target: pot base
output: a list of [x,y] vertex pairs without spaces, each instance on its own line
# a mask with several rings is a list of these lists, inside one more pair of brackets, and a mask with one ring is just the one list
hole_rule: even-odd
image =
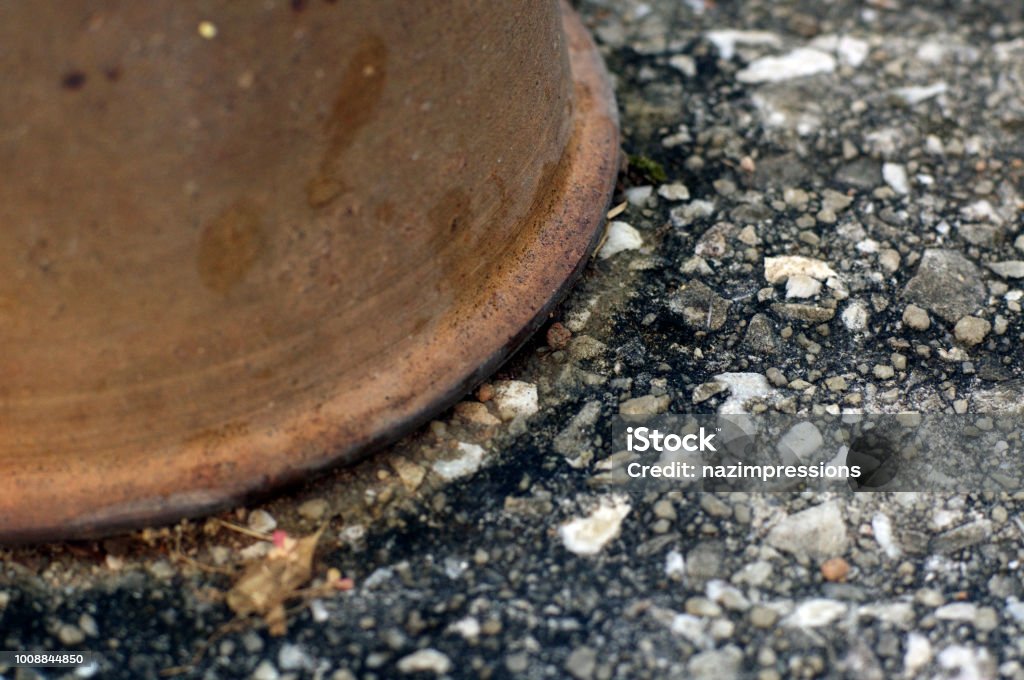
[[[497,245],[501,259],[473,272],[447,311],[424,322],[419,333],[381,348],[369,360],[290,401],[271,392],[260,410],[186,435],[168,446],[131,448],[131,441],[109,449],[98,445],[21,458],[18,447],[0,449],[0,541],[18,541],[85,537],[202,514],[245,502],[331,466],[355,461],[408,432],[448,406],[494,371],[543,321],[581,271],[597,241],[616,178],[619,158],[617,115],[611,86],[597,50],[575,13],[563,3],[562,19],[573,83],[571,128],[562,158],[543,172],[530,208],[512,239]],[[208,288],[228,296],[258,239],[246,226],[253,220],[249,206],[229,208],[209,237],[200,250],[200,274]],[[311,205],[332,192],[329,182],[310,184]],[[226,261],[218,256],[228,245],[234,255]],[[249,395],[261,385],[237,385]],[[194,387],[197,400],[204,396],[201,383]],[[74,422],[56,422],[54,426],[74,428]],[[92,432],[74,433],[87,441]],[[386,324],[387,308],[378,313]],[[31,438],[15,431],[22,442]]]

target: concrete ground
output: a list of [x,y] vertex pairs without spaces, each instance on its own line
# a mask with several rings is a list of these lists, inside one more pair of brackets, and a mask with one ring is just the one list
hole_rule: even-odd
[[[623,175],[607,242],[554,318],[487,386],[396,446],[260,507],[105,540],[0,550],[0,649],[97,650],[103,660],[68,677],[307,678],[475,677],[678,678],[1024,678],[1024,588],[1021,581],[1024,493],[743,493],[649,492],[594,483],[611,452],[609,423],[618,412],[714,412],[726,405],[787,413],[861,411],[1024,415],[1024,230],[1024,8],[999,0],[837,0],[831,1],[585,0],[579,4],[616,79],[629,169]],[[324,528],[309,574],[286,588],[245,577],[254,564],[278,567],[300,552],[278,534],[278,547],[260,538],[277,529],[299,538]],[[284,616],[235,616],[262,596],[284,599]],[[63,670],[0,669],[3,678],[62,677]]]

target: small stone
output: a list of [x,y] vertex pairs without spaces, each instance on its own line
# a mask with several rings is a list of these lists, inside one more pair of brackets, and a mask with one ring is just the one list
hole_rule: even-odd
[[785,282],[792,276],[803,275],[821,281],[838,275],[828,264],[820,260],[808,257],[792,256],[764,257],[764,275],[767,282],[774,285]]
[[910,187],[905,166],[894,163],[884,163],[882,167],[882,173],[884,181],[898,194],[905,194],[909,193]]
[[822,283],[819,281],[807,275],[799,274],[788,277],[786,288],[786,298],[809,298],[817,296],[821,292]]
[[760,239],[757,235],[756,228],[752,225],[748,225],[741,230],[737,237],[737,239],[746,245],[751,246],[755,246],[760,243]]
[[704,37],[715,46],[721,58],[727,61],[732,59],[735,55],[737,45],[780,47],[782,43],[780,36],[775,33],[765,31],[749,30],[721,29],[706,32]]
[[597,358],[604,354],[607,350],[607,345],[589,335],[580,335],[573,338],[570,342],[567,350],[570,357],[576,361],[580,361]]
[[792,426],[778,441],[777,448],[783,461],[787,464],[794,464],[808,462],[814,460],[814,454],[818,452],[824,444],[824,440],[818,428],[811,422],[805,421]]
[[320,497],[303,502],[298,508],[298,514],[308,520],[315,521],[320,519],[325,515],[329,508],[328,502]]
[[665,571],[665,575],[676,580],[681,580],[685,573],[685,560],[681,553],[675,550],[671,550],[666,554]]
[[894,273],[899,269],[901,262],[901,256],[897,250],[889,248],[883,250],[878,253],[878,261],[880,266],[886,271],[890,273]]
[[546,340],[549,347],[558,350],[564,349],[568,345],[569,341],[572,337],[572,332],[560,322],[554,322],[548,329],[546,333]]
[[484,403],[477,401],[464,401],[455,405],[454,411],[457,416],[466,422],[487,427],[501,424],[501,420],[492,414]]
[[639,231],[629,224],[621,221],[612,221],[608,226],[606,239],[598,254],[599,259],[607,259],[623,251],[636,250],[643,246],[643,239]]
[[942,620],[953,620],[958,621],[973,622],[976,615],[977,607],[974,603],[959,602],[943,605],[934,612],[936,618]]
[[445,675],[453,668],[449,657],[443,653],[433,648],[425,648],[408,655],[398,661],[397,666],[399,671],[406,674],[420,672],[432,673],[436,675]]
[[625,498],[616,496],[605,500],[586,517],[577,518],[563,524],[558,530],[566,549],[578,555],[588,556],[599,554],[606,544],[618,537],[623,519],[630,513],[631,507]]
[[[98,625],[93,616],[88,613],[83,613],[78,620],[78,625],[85,635],[89,637],[97,637],[99,633]],[[3,608],[1,600],[0,602],[0,609]]]
[[701,509],[708,515],[716,517],[728,517],[732,515],[732,507],[727,504],[715,496],[710,494],[702,494],[700,502]]
[[749,320],[743,342],[744,348],[756,354],[773,354],[779,351],[778,343],[771,320],[765,314],[757,313]]
[[685,609],[687,613],[694,616],[707,617],[716,617],[721,615],[722,611],[720,606],[705,597],[690,597],[685,604]]
[[456,447],[459,454],[456,458],[444,460],[438,460],[433,463],[433,470],[445,480],[453,480],[473,474],[480,468],[484,457],[484,450],[480,445],[464,442],[459,442]]
[[999,625],[999,615],[996,609],[988,606],[978,607],[973,622],[976,629],[983,631],[994,631]]
[[820,569],[823,577],[826,581],[833,582],[841,582],[845,581],[850,569],[849,563],[841,557],[834,557],[822,563]]
[[697,76],[697,67],[695,59],[688,55],[674,55],[668,59],[668,64],[682,73],[683,75],[691,78]]
[[508,671],[516,675],[519,675],[525,672],[529,666],[529,657],[524,653],[520,652],[518,653],[508,655],[505,659],[505,665]]
[[991,323],[987,320],[972,316],[965,316],[958,321],[954,328],[954,335],[957,341],[966,346],[970,347],[980,344],[991,330]]
[[479,622],[476,618],[469,616],[450,624],[446,630],[460,635],[467,640],[471,641],[475,641],[479,638],[481,631],[481,627]]
[[770,367],[765,373],[768,380],[777,387],[783,387],[789,384],[789,380],[777,367]]
[[668,500],[663,499],[658,501],[653,505],[652,510],[655,517],[672,521],[677,520],[677,514],[674,506],[672,502]]
[[991,521],[986,519],[982,519],[959,526],[944,532],[933,539],[930,546],[934,552],[942,554],[952,554],[965,548],[973,546],[987,540],[992,535],[993,529]]
[[588,680],[593,676],[596,666],[596,662],[597,652],[593,648],[585,646],[581,646],[572,651],[566,661],[565,667],[571,676],[577,680]]
[[914,330],[923,331],[929,329],[931,322],[929,316],[926,310],[914,304],[909,304],[904,310],[902,317],[903,323],[908,327]]
[[248,528],[260,534],[270,534],[273,530],[277,528],[277,523],[275,519],[271,514],[264,510],[260,509],[252,511],[248,516],[247,521]]
[[756,605],[750,609],[749,618],[752,625],[757,628],[770,628],[774,626],[779,617],[779,613],[775,610],[764,606]]
[[85,639],[85,633],[77,626],[69,624],[62,624],[57,631],[57,636],[61,643],[66,647],[73,647],[82,643]]
[[391,462],[391,466],[396,472],[404,487],[409,490],[414,490],[418,488],[426,475],[426,469],[420,465],[403,457],[395,457]]
[[686,260],[680,267],[680,271],[685,274],[692,275],[711,275],[713,271],[704,258],[694,255]]
[[766,561],[760,560],[746,565],[731,578],[732,582],[738,584],[746,584],[755,587],[759,587],[768,582],[772,575],[773,570],[771,564]]
[[[165,559],[159,559],[149,565],[148,568],[154,577],[165,581],[174,578],[174,566]],[[248,547],[259,546],[265,546],[268,544],[260,542]]]
[[252,680],[278,680],[279,674],[273,663],[267,660],[263,660],[258,664],[253,673]]
[[816,628],[830,624],[846,613],[847,605],[839,601],[822,598],[814,598],[801,603],[783,622],[785,626],[804,628]]
[[940,249],[926,249],[922,257],[916,274],[904,287],[904,294],[908,300],[937,314],[950,323],[954,323],[985,303],[987,293],[977,266],[957,251]]
[[634,206],[641,207],[645,205],[647,200],[653,193],[653,186],[649,185],[641,185],[626,189],[624,193],[626,199],[629,204]]
[[601,403],[597,401],[588,401],[581,409],[555,437],[552,442],[553,449],[572,461],[580,460],[581,464],[585,462],[582,458],[592,458],[592,452],[588,454],[593,428],[601,415]]
[[918,104],[941,94],[945,93],[948,88],[945,82],[938,82],[925,86],[912,86],[894,89],[890,91],[890,96],[900,102],[906,105],[911,106]]
[[847,380],[842,376],[833,376],[825,380],[825,384],[828,389],[833,392],[841,392],[847,390]]
[[667,395],[649,395],[633,398],[622,402],[619,407],[619,412],[624,415],[653,415],[666,412],[671,402],[671,398]]
[[786,80],[833,72],[836,68],[836,59],[829,54],[813,48],[798,48],[782,56],[767,56],[755,60],[735,75],[739,82],[751,84],[780,82]]
[[860,300],[854,300],[847,304],[841,316],[841,319],[845,327],[852,332],[862,332],[866,330],[870,319],[870,313],[867,304]]
[[673,183],[662,185],[658,190],[658,195],[669,201],[675,202],[688,200],[690,197],[690,193],[687,187],[682,182],[673,182]]
[[926,636],[916,632],[913,632],[908,635],[904,657],[904,674],[908,677],[916,677],[919,671],[931,661],[932,657],[932,649],[931,644]]
[[835,179],[839,184],[846,185],[863,190],[870,190],[876,187],[882,180],[880,164],[871,158],[858,158],[841,166],[836,172]]
[[721,297],[711,289],[699,281],[692,281],[683,285],[675,295],[669,300],[669,308],[675,313],[681,316],[686,325],[698,330],[719,330],[726,322],[731,301]]
[[803,321],[810,323],[820,323],[828,321],[834,317],[835,313],[834,309],[803,304],[793,303],[774,303],[770,307],[775,313],[784,318],[789,319]]
[[873,374],[877,379],[885,380],[894,377],[895,372],[893,367],[889,365],[875,365],[873,368]]
[[847,194],[830,189],[826,189],[822,194],[822,207],[836,213],[843,211],[852,204],[853,198]]
[[695,404],[701,403],[722,392],[727,391],[727,386],[716,381],[701,383],[693,390],[692,397],[692,402]]
[[315,665],[314,661],[301,645],[286,643],[281,646],[278,655],[278,665],[282,670],[293,671],[307,669],[312,669]]
[[720,649],[704,651],[690,657],[687,663],[687,677],[693,680],[738,680],[741,676],[741,666],[743,659],[743,655],[739,648],[733,645],[729,645]]
[[844,520],[837,504],[833,500],[782,518],[772,529],[766,539],[768,544],[780,550],[799,555],[805,555],[813,559],[823,560],[846,552],[848,545],[848,536]]
[[500,417],[505,421],[511,420],[518,416],[529,417],[536,413],[539,409],[537,387],[533,384],[527,382],[514,380],[507,380],[493,382],[494,395],[493,401]]

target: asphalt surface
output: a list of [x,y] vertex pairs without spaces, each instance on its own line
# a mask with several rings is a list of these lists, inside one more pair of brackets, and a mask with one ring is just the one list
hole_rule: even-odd
[[[114,538],[0,551],[0,647],[9,650],[92,650],[99,664],[75,671],[5,669],[0,677],[209,678],[573,677],[578,678],[1024,678],[1021,493],[703,493],[601,485],[611,451],[611,423],[618,413],[723,412],[995,414],[1018,424],[1024,412],[1024,263],[1024,10],[1019,3],[926,1],[746,2],[623,0],[580,4],[616,79],[629,167],[623,174],[608,239],[554,319],[482,389],[397,446],[261,506]],[[274,636],[263,617],[236,618],[226,598],[249,567],[275,560],[271,545],[251,534],[307,536],[325,526],[306,589],[289,591],[285,632]]]

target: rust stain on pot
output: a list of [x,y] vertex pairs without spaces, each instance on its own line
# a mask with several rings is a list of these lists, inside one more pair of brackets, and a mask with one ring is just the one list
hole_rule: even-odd
[[243,199],[230,206],[205,226],[200,237],[197,266],[201,281],[210,289],[223,295],[241,282],[265,249],[266,239],[259,214],[255,206]]
[[317,173],[307,185],[307,198],[312,207],[324,207],[346,190],[346,184],[342,177],[342,155],[352,143],[360,129],[372,120],[374,112],[382,97],[387,80],[387,47],[378,36],[367,36],[349,63],[342,77],[326,127],[328,142]]
[[464,225],[471,221],[472,217],[469,211],[470,205],[470,199],[468,195],[463,189],[456,187],[446,191],[439,201],[428,211],[428,220],[434,227],[435,237],[438,241],[438,245],[442,245],[449,239],[454,236],[459,229],[460,225]]

